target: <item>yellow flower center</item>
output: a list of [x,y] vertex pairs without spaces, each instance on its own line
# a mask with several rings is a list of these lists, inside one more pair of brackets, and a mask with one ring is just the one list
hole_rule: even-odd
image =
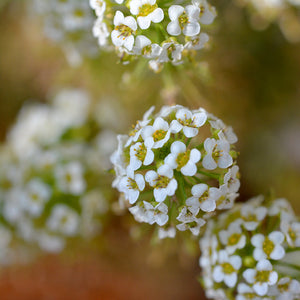
[[296,233],[293,231],[291,227],[290,227],[288,231],[288,233],[290,237],[292,240],[293,241],[295,241],[297,237]]
[[40,199],[38,195],[39,194],[34,193],[32,194],[31,195],[31,199],[35,202],[36,202]]
[[179,170],[183,167],[188,163],[190,156],[190,152],[192,151],[188,150],[186,152],[180,153],[177,157],[176,161],[178,166],[177,169]]
[[241,234],[235,233],[231,235],[228,240],[228,245],[234,245],[238,243],[241,237]]
[[270,255],[274,249],[275,247],[274,243],[267,237],[263,243],[263,250],[269,257]]
[[168,185],[171,179],[165,176],[162,176],[160,174],[156,180],[154,188],[166,188]]
[[119,34],[118,39],[121,35],[123,38],[123,40],[131,35],[132,35],[133,31],[129,26],[122,24],[117,26],[116,25],[115,30],[116,30],[120,32],[120,36]]
[[234,272],[235,272],[235,270],[231,264],[229,263],[224,263],[221,265],[223,269],[223,272],[226,274],[230,274]]
[[135,156],[136,156],[138,160],[143,161],[144,161],[145,157],[146,157],[147,151],[146,146],[143,144],[142,144],[137,148],[139,149],[135,149],[136,151]]
[[279,283],[278,288],[281,293],[287,292],[289,289],[290,282],[288,282],[284,284],[280,284]]
[[150,55],[152,50],[151,45],[147,45],[149,46],[145,46],[142,50],[142,55]]
[[180,28],[182,29],[187,25],[185,24],[189,23],[188,19],[188,16],[185,11],[184,13],[183,11],[183,14],[179,16],[178,20],[179,22]]
[[268,282],[270,273],[270,271],[257,271],[257,273],[255,279],[256,282]]
[[178,121],[182,126],[186,126],[195,128],[198,127],[193,124],[194,122],[194,118],[192,119],[187,119],[187,117],[185,114],[185,119],[183,120],[179,118]]
[[128,178],[128,182],[127,187],[130,189],[134,189],[134,190],[138,189],[138,185],[137,185],[136,181],[131,178]]
[[156,130],[153,134],[153,135],[154,142],[157,142],[165,138],[165,137],[167,133],[168,132],[161,129],[160,130]]
[[148,15],[154,11],[158,6],[157,4],[152,5],[150,4],[145,4],[143,5],[139,8],[139,12],[137,16],[139,17],[141,17],[139,16],[144,17]]

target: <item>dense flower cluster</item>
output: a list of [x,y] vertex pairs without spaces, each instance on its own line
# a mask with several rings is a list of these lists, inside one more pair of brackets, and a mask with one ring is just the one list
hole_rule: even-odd
[[201,27],[212,23],[216,15],[215,9],[204,0],[182,1],[174,4],[167,1],[145,0],[132,0],[128,1],[118,0],[114,1],[106,0],[90,0],[90,5],[95,11],[97,18],[93,28],[94,37],[98,38],[99,44],[103,49],[114,45],[123,62],[128,62],[134,58],[139,57],[143,57],[149,60],[149,67],[155,71],[160,71],[164,63],[170,62],[174,65],[180,64],[186,59],[190,59],[195,53],[195,51],[203,48],[209,38],[207,34],[202,31]]
[[296,261],[289,262],[292,252],[298,250],[300,245],[300,223],[295,216],[288,202],[284,199],[278,199],[265,203],[263,197],[259,196],[250,200],[244,204],[237,205],[232,209],[219,216],[218,220],[211,221],[208,225],[204,238],[199,241],[202,252],[200,262],[203,272],[203,284],[208,298],[219,299],[235,299],[239,300],[254,299],[300,299],[300,290],[299,273]]
[[211,216],[217,209],[226,209],[231,208],[239,190],[239,170],[235,160],[237,155],[232,146],[238,140],[231,127],[227,127],[221,120],[208,113],[204,109],[190,110],[180,105],[163,107],[158,114],[153,115],[154,106],[144,114],[143,120],[138,122],[129,135],[118,135],[119,146],[111,158],[116,174],[113,184],[122,194],[121,201],[126,202],[130,207],[129,209],[137,221],[163,226],[159,232],[159,237],[174,236],[174,227],[181,231],[190,230],[194,235],[198,235],[207,218]]
[[46,0],[41,1],[39,0],[33,0],[31,8],[31,12],[33,11],[42,17],[44,32],[46,36],[60,46],[63,50],[70,64],[75,66],[81,63],[83,57],[93,57],[97,55],[98,50],[93,37],[91,30],[93,26],[94,19],[93,12],[90,7],[88,1],[76,0],[52,0],[54,1]]
[[[57,252],[63,249],[67,238],[79,236],[90,237],[96,234],[100,230],[108,208],[107,198],[112,193],[105,188],[110,179],[104,174],[104,170],[109,166],[109,154],[115,146],[115,138],[109,130],[109,139],[106,130],[102,130],[93,115],[95,110],[88,95],[81,90],[62,90],[54,99],[52,104],[27,105],[22,109],[16,124],[11,130],[6,143],[0,153],[0,228],[3,232],[0,237],[0,255],[9,249],[11,239],[39,245],[45,251]],[[106,141],[104,146],[103,137]]]

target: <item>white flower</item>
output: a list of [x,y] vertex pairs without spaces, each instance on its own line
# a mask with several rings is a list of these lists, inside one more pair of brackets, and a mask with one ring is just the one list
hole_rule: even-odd
[[128,167],[127,168],[127,173],[132,177],[134,171],[139,169],[142,165],[146,165],[145,166],[149,165],[153,162],[154,158],[154,154],[151,148],[147,148],[143,143],[138,142],[130,147],[130,162]]
[[236,296],[236,300],[247,300],[251,299],[256,300],[262,299],[260,297],[259,298],[253,288],[248,285],[244,283],[239,283],[237,287],[238,295]]
[[207,222],[201,218],[196,218],[195,214],[187,207],[185,205],[180,212],[180,213],[176,219],[182,223],[176,226],[178,230],[182,231],[189,230],[191,231],[193,235],[198,236],[200,232],[200,228]]
[[193,186],[191,191],[193,196],[189,198],[186,200],[186,204],[193,213],[198,214],[199,210],[200,209],[205,212],[211,212],[215,210],[216,208],[216,200],[220,198],[220,193],[218,189],[213,187],[209,189],[208,185],[204,184],[198,184]]
[[220,139],[224,139],[224,138],[231,144],[237,143],[238,139],[231,126],[228,126],[224,124],[224,122],[213,115],[211,114],[209,114],[209,122],[214,129],[219,130],[219,131],[218,135]]
[[237,282],[237,273],[239,269],[240,269],[242,265],[242,261],[241,257],[237,255],[229,256],[225,250],[220,250],[218,260],[219,264],[214,267],[213,274],[213,278],[215,282],[219,283],[223,281],[227,286],[231,288],[235,286]]
[[174,238],[176,235],[176,229],[173,227],[169,227],[168,229],[160,228],[159,227],[158,234],[158,238],[161,239],[170,238]]
[[299,222],[295,222],[291,223],[286,221],[287,220],[283,220],[280,225],[280,228],[284,234],[285,234],[287,243],[292,247],[300,247],[300,224]]
[[54,231],[59,232],[68,236],[73,236],[78,232],[79,220],[78,215],[74,210],[63,204],[58,204],[52,208],[51,214],[46,223],[48,228],[52,231]]
[[150,39],[149,39],[143,35],[140,35],[136,37],[135,44],[133,50],[134,53],[138,55],[141,55],[149,59],[153,59],[158,57],[161,53],[162,52],[162,48],[157,44],[153,44]]
[[134,204],[137,200],[141,191],[143,191],[145,187],[145,183],[143,175],[139,174],[135,174],[134,177],[127,176],[122,178],[120,181],[119,186],[119,191],[124,193],[125,194],[125,198],[130,201],[129,202],[130,204]]
[[204,168],[209,170],[213,170],[217,168],[217,167],[225,169],[232,165],[233,161],[233,160],[229,153],[230,148],[230,144],[225,140],[216,140],[213,138],[207,138],[204,143],[204,148],[207,154],[204,157],[202,163]]
[[168,221],[169,220],[168,211],[168,207],[166,204],[162,203],[160,203],[155,206],[154,207],[151,203],[144,201],[143,200],[144,207],[146,211],[145,214],[145,222],[146,222],[152,225],[152,224],[156,223],[160,226],[161,226],[165,225]]
[[221,230],[219,233],[219,237],[222,244],[226,246],[226,250],[229,254],[233,254],[237,249],[241,249],[245,247],[246,241],[246,237],[242,232],[239,222],[234,222],[229,225],[229,226],[227,230]]
[[278,281],[276,285],[272,286],[271,286],[269,291],[268,296],[275,296],[277,300],[284,300],[299,299],[300,295],[300,285],[299,281],[287,277],[283,277]]
[[152,114],[155,108],[153,105],[144,115],[142,121],[137,121],[137,123],[133,130],[130,132],[128,140],[126,142],[125,147],[128,147],[132,142],[136,142],[140,136],[143,128],[144,127],[149,124],[150,120],[151,121],[150,117]]
[[284,249],[281,245],[282,244],[284,240],[284,234],[278,231],[273,231],[266,237],[262,234],[258,234],[254,235],[251,239],[251,243],[255,248],[253,253],[253,257],[258,261],[268,258],[275,260],[279,260],[283,258],[285,254],[285,250]]
[[97,17],[101,17],[102,18],[106,9],[106,2],[103,0],[89,0],[90,5],[93,10],[94,8]]
[[14,188],[10,189],[4,196],[3,209],[3,215],[5,219],[12,223],[15,223],[19,221],[23,215],[23,209],[22,200],[24,196],[24,191],[19,188]]
[[154,187],[154,197],[157,202],[161,202],[164,201],[167,196],[172,196],[174,195],[177,188],[177,183],[176,179],[173,178],[173,170],[167,165],[163,165],[158,168],[157,172],[156,172],[152,170],[148,171],[145,176],[145,180],[150,184],[150,186]]
[[199,7],[193,5],[189,5],[185,7],[185,8],[179,5],[173,5],[169,7],[168,12],[171,21],[167,27],[167,31],[170,35],[177,36],[183,32],[184,35],[189,36],[194,36],[200,33],[200,25],[197,20],[199,15],[200,11]]
[[130,11],[133,15],[137,15],[137,22],[141,29],[148,29],[150,26],[151,22],[158,23],[159,23],[163,20],[164,16],[163,10],[157,6],[156,1],[157,0],[131,0],[130,3]]
[[290,204],[287,200],[283,198],[279,198],[279,199],[274,200],[271,206],[268,210],[268,214],[271,216],[280,215],[281,219],[285,219],[286,221],[294,219],[295,217],[293,210]]
[[227,184],[228,189],[230,193],[234,193],[238,191],[240,187],[240,181],[238,178],[239,171],[239,167],[235,165],[236,166],[234,166],[228,170],[228,171],[224,176],[224,184]]
[[266,295],[268,291],[268,287],[273,285],[276,284],[277,280],[278,280],[278,276],[277,272],[273,271],[272,270],[272,264],[267,260],[263,259],[258,262],[255,269],[248,269],[243,272],[243,276],[244,278],[248,283],[253,284],[253,288],[256,293],[260,296],[262,296]]
[[200,35],[197,35],[191,38],[191,40],[187,42],[186,43],[184,46],[185,49],[192,50],[190,49],[198,50],[203,49],[206,44],[209,40],[209,36],[205,33],[200,33]]
[[171,153],[165,158],[164,163],[167,164],[174,169],[180,170],[183,175],[188,176],[193,176],[197,173],[197,168],[196,163],[200,160],[201,156],[201,154],[199,150],[195,149],[189,150],[186,149],[186,145],[182,142],[178,141],[176,141],[172,143],[171,148]]
[[207,119],[206,111],[202,110],[195,112],[197,113],[193,113],[189,110],[184,108],[181,109],[179,109],[176,113],[176,120],[172,120],[170,127],[171,127],[171,131],[176,133],[180,131],[181,130],[183,130],[184,135],[188,138],[195,137],[198,133],[198,128],[204,125]]
[[184,48],[183,45],[175,42],[167,42],[162,45],[162,51],[160,55],[157,60],[158,63],[163,63],[171,61],[173,65],[177,65],[181,63],[182,57],[182,52]]
[[144,127],[141,133],[144,143],[147,148],[153,148],[155,149],[163,147],[164,144],[169,140],[170,136],[170,131],[168,122],[167,122],[160,117],[156,118],[152,126],[148,126]]
[[255,230],[260,223],[265,217],[267,213],[267,208],[263,206],[255,207],[251,203],[247,204],[247,203],[242,206],[240,211],[241,213],[241,217],[243,221],[243,225],[245,229],[251,231]]
[[208,4],[206,0],[192,0],[193,5],[194,5],[199,8],[200,8],[199,18],[199,22],[203,24],[209,25],[210,24],[213,22],[216,16],[216,12],[214,8]]
[[126,48],[130,51],[132,50],[134,43],[134,33],[137,29],[137,25],[135,20],[132,16],[124,17],[124,15],[121,11],[117,11],[115,15],[114,20],[115,29],[112,31],[111,36],[113,44],[118,47],[124,46]]
[[45,204],[49,199],[51,195],[51,191],[50,187],[38,179],[33,179],[27,184],[26,188],[26,192],[24,195],[23,200],[23,204],[24,210],[27,210],[31,215],[36,216],[40,216],[43,210]]
[[106,23],[100,18],[99,18],[95,21],[92,31],[93,29],[93,33],[94,37],[98,38],[98,42],[100,46],[106,46],[108,43],[108,41],[107,41],[110,34],[109,33]]
[[55,170],[55,174],[56,180],[58,186],[63,192],[72,194],[73,195],[78,195],[82,194],[85,190],[86,186],[86,183],[83,177],[83,169],[82,165],[78,162],[71,162],[65,165],[58,165]]

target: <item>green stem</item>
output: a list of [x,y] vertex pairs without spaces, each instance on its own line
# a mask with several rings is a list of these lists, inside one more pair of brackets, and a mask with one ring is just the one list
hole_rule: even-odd
[[177,181],[178,185],[178,187],[177,192],[178,190],[177,196],[180,204],[184,204],[187,198],[184,187],[185,187],[185,184],[183,176],[180,172],[176,171],[175,172],[175,177]]
[[213,178],[219,180],[219,174],[206,172],[198,170],[197,173],[202,174],[200,175],[205,175],[205,176]]

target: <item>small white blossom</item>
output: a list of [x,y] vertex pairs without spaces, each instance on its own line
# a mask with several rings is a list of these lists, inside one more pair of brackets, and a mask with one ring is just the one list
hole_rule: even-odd
[[237,273],[239,269],[240,269],[242,265],[242,261],[241,257],[237,255],[229,256],[225,250],[221,250],[220,252],[219,250],[218,264],[214,267],[213,274],[213,278],[217,283],[225,281],[224,282],[227,286],[231,288],[235,286],[237,282]]
[[162,9],[157,6],[156,1],[157,0],[131,0],[129,6],[130,4],[130,11],[133,15],[137,15],[137,22],[141,29],[148,29],[150,26],[151,22],[156,23],[160,23],[164,18],[164,13]]
[[209,40],[209,36],[205,33],[200,33],[200,35],[198,35],[191,37],[191,40],[187,42],[186,43],[184,46],[185,49],[192,50],[199,50],[205,47],[206,44]]
[[183,142],[177,141],[176,141],[172,143],[171,148],[171,153],[165,158],[164,163],[167,164],[174,169],[180,170],[183,175],[188,176],[193,176],[197,173],[197,168],[196,163],[200,161],[201,155],[200,151],[196,149],[188,150],[187,151],[186,146]]
[[203,110],[195,112],[197,113],[193,113],[189,110],[184,108],[180,109],[176,112],[176,120],[171,121],[171,130],[176,133],[182,130],[184,134],[188,139],[197,135],[199,131],[199,127],[203,126],[207,120],[207,116],[205,111]]
[[272,231],[267,237],[262,234],[258,234],[254,235],[251,239],[251,243],[255,248],[253,253],[253,257],[258,261],[262,260],[267,258],[275,260],[279,260],[283,258],[285,254],[285,251],[281,244],[282,244],[284,240],[284,234],[278,231]]
[[229,192],[234,193],[238,191],[240,187],[240,181],[238,178],[239,171],[239,167],[235,165],[236,166],[234,166],[228,170],[228,171],[224,176],[224,184],[227,184]]
[[168,221],[169,220],[168,211],[168,207],[167,205],[163,203],[159,203],[155,206],[154,207],[151,203],[144,201],[143,201],[146,212],[145,213],[145,219],[147,223],[152,224],[156,223],[160,226],[161,226],[165,225]]
[[267,208],[263,206],[255,207],[254,208],[252,204],[246,204],[241,207],[241,217],[243,221],[243,225],[246,229],[251,231],[255,230],[260,223],[265,217],[267,214]]
[[153,59],[159,57],[162,51],[162,49],[159,45],[155,43],[153,44],[150,39],[149,39],[143,35],[140,35],[136,37],[135,44],[133,50],[134,53],[138,55],[141,55],[149,59]]
[[216,16],[216,12],[214,8],[209,5],[206,0],[192,0],[193,5],[194,5],[199,8],[200,8],[199,18],[199,22],[203,24],[207,25],[211,24],[214,20]]
[[74,195],[78,195],[82,194],[85,190],[86,186],[86,183],[83,176],[83,169],[82,165],[78,162],[71,162],[66,165],[58,165],[55,170],[55,175],[57,184],[62,191],[66,193],[69,193]]
[[244,283],[239,283],[237,287],[238,295],[236,296],[236,300],[251,300],[249,299],[257,300],[261,299],[256,293],[252,287]]
[[134,177],[127,176],[122,178],[120,181],[119,186],[119,190],[124,193],[125,197],[129,202],[130,204],[134,204],[137,200],[141,191],[143,191],[145,187],[145,181],[143,175],[139,174],[135,174]]
[[154,154],[151,148],[145,146],[145,144],[138,142],[130,147],[130,162],[128,167],[127,168],[127,172],[131,177],[133,176],[133,172],[137,170],[143,165],[148,166],[146,165],[150,165],[153,162],[154,158]]
[[176,229],[173,227],[169,227],[168,229],[160,228],[159,227],[158,234],[158,238],[161,239],[170,238],[174,238],[176,235]]
[[147,148],[153,148],[155,149],[163,147],[164,144],[169,140],[170,136],[170,130],[168,122],[161,118],[162,117],[157,117],[159,118],[156,118],[152,126],[147,125],[149,126],[144,127],[141,133],[143,140],[144,138],[144,143]]
[[233,161],[232,157],[229,153],[230,148],[230,144],[225,140],[216,140],[213,138],[207,138],[204,143],[204,148],[207,154],[204,157],[202,163],[204,168],[208,169],[209,170],[213,170],[217,168],[217,167],[222,168],[227,168],[232,165]]
[[294,279],[288,278],[289,277],[284,277],[280,279],[279,280],[276,285],[272,286],[271,286],[269,291],[268,296],[275,296],[277,300],[284,300],[299,299],[300,297],[300,282]]
[[37,241],[41,249],[48,252],[57,253],[61,252],[65,246],[65,241],[60,237],[48,233],[41,231],[37,236]]
[[137,25],[135,20],[132,16],[124,17],[124,15],[121,11],[117,11],[114,18],[114,22],[115,28],[112,32],[111,35],[112,41],[115,46],[119,47],[123,46],[130,51],[132,50],[134,43],[134,33],[137,29]]
[[101,17],[102,18],[106,9],[106,2],[103,0],[89,0],[90,5],[93,10],[94,8],[97,17]]
[[246,237],[242,232],[239,222],[234,222],[229,225],[229,226],[227,230],[221,230],[219,233],[219,237],[222,244],[225,245],[227,253],[229,254],[233,254],[237,249],[241,249],[245,247],[246,241]]
[[171,61],[173,65],[177,65],[181,63],[182,63],[182,52],[184,48],[183,45],[175,42],[167,42],[162,44],[162,50],[160,55],[157,60],[158,63],[162,63],[169,62]]
[[79,220],[78,215],[74,210],[63,204],[58,204],[52,208],[51,214],[46,223],[48,228],[52,231],[59,232],[68,236],[73,236],[78,232]]
[[157,172],[156,172],[152,170],[148,171],[145,176],[145,180],[154,188],[153,194],[154,192],[154,197],[157,202],[161,202],[165,200],[167,196],[172,196],[174,195],[177,188],[177,183],[176,179],[173,178],[173,170],[167,165],[163,165],[158,168]]
[[95,22],[92,30],[93,32],[93,36],[97,38],[98,38],[98,42],[100,46],[106,46],[108,43],[108,38],[110,34],[107,27],[106,23],[100,18],[98,18]]
[[169,17],[171,21],[167,27],[167,31],[170,35],[177,36],[182,33],[187,36],[194,36],[200,33],[200,25],[198,22],[198,18],[200,11],[199,7],[193,5],[189,5],[185,7],[185,8],[179,5],[172,5],[168,10]]
[[254,290],[259,296],[263,296],[267,294],[269,287],[270,286],[275,285],[278,279],[278,275],[277,272],[273,271],[272,264],[267,260],[263,259],[258,262],[255,269],[248,269],[243,272],[243,276],[247,283],[253,284],[253,288]]
[[186,204],[193,213],[198,214],[199,210],[200,209],[205,212],[211,212],[215,210],[216,208],[216,200],[220,198],[220,193],[218,189],[213,187],[209,189],[208,185],[204,184],[198,184],[193,186],[191,191],[193,196],[191,197],[186,200]]
[[300,247],[300,224],[299,222],[295,222],[291,223],[284,220],[283,220],[280,225],[280,228],[285,235],[287,243],[292,247]]

